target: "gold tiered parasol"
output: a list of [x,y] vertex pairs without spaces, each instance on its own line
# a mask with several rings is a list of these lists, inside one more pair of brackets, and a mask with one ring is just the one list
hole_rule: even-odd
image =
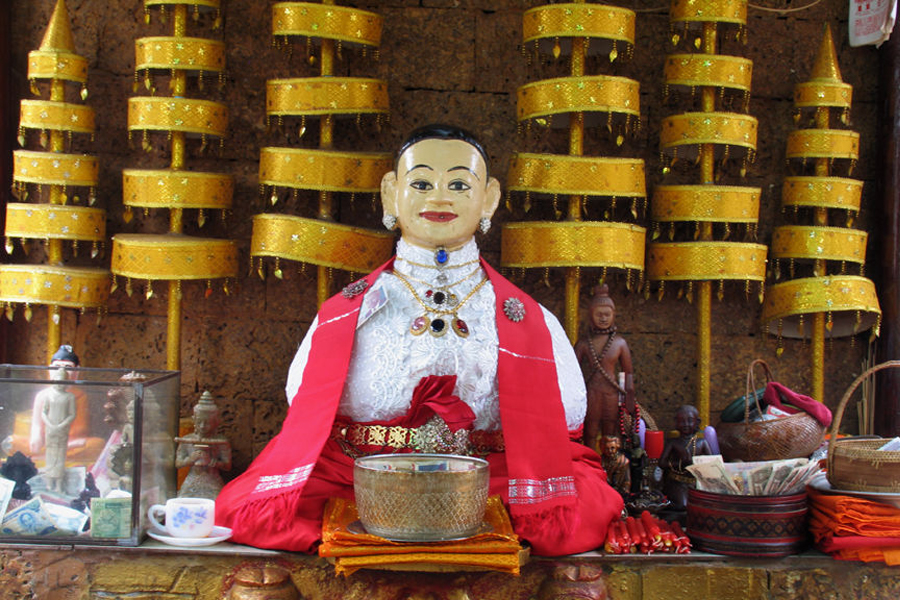
[[[46,264],[0,264],[0,300],[4,304],[7,317],[12,321],[17,305],[23,305],[25,319],[32,319],[32,305],[48,305],[47,362],[61,344],[60,307],[103,310],[108,296],[109,272],[103,268],[68,266],[64,259],[65,242],[69,242],[72,257],[78,256],[80,244],[89,245],[91,258],[98,258],[105,239],[105,210],[95,207],[95,187],[98,181],[98,162],[95,156],[66,152],[75,134],[94,134],[94,110],[88,106],[67,99],[67,84],[80,84],[81,101],[87,98],[87,60],[74,52],[73,43],[65,0],[58,0],[39,50],[29,52],[28,75],[34,95],[39,96],[49,87],[49,100],[22,99],[18,140],[23,149],[37,131],[41,150],[18,150],[14,152],[14,194],[19,201],[7,204],[5,249],[9,255],[15,254],[15,240],[19,240],[21,249],[27,254],[32,240],[43,240],[46,248]],[[86,187],[87,198],[82,197]]]
[[299,118],[299,134],[302,139],[307,132],[307,119],[317,118],[319,122],[319,148],[266,147],[261,150],[259,172],[260,191],[270,208],[276,207],[286,188],[295,197],[303,190],[317,194],[318,210],[314,218],[274,213],[254,216],[250,256],[258,258],[257,269],[261,277],[265,277],[263,257],[274,258],[273,275],[282,279],[281,259],[316,265],[318,269],[318,304],[330,296],[331,268],[357,272],[368,272],[387,259],[393,251],[393,234],[336,223],[337,193],[377,195],[383,174],[393,169],[391,155],[384,153],[339,151],[333,147],[335,118],[354,117],[360,121],[364,115],[373,115],[379,124],[388,112],[387,82],[375,79],[334,76],[334,61],[346,46],[361,48],[365,53],[380,46],[383,19],[375,13],[335,5],[332,0],[321,3],[279,2],[272,9],[273,35],[286,46],[290,46],[290,37],[305,36],[310,64],[316,61],[312,45],[319,44],[319,76],[268,80],[266,115],[281,128],[286,120]]
[[[675,46],[686,45],[689,51],[667,56],[664,72],[667,95],[678,91],[686,104],[699,103],[700,110],[674,114],[664,119],[660,129],[660,148],[663,156],[664,174],[668,175],[677,161],[691,162],[699,167],[699,184],[661,185],[655,188],[651,202],[652,238],[648,252],[647,279],[658,283],[658,295],[662,299],[668,282],[678,282],[689,301],[693,301],[695,290],[698,333],[696,406],[704,423],[709,423],[711,354],[711,318],[713,285],[717,283],[717,297],[723,299],[725,281],[742,281],[749,296],[751,282],[758,282],[761,302],[766,262],[766,246],[754,243],[759,210],[760,190],[756,188],[718,184],[730,165],[736,165],[742,178],[754,156],[757,139],[757,119],[746,114],[749,98],[752,63],[745,58],[717,54],[721,41],[729,32],[735,32],[735,40],[745,36],[747,0],[674,0],[671,5],[672,41]],[[723,110],[727,102],[731,111]]]
[[[786,177],[782,190],[782,211],[793,223],[774,228],[771,248],[773,284],[768,287],[762,318],[769,332],[779,337],[778,353],[782,352],[781,337],[810,338],[812,348],[813,398],[824,401],[824,345],[826,336],[843,337],[871,329],[877,335],[881,313],[874,285],[863,273],[866,254],[867,233],[851,228],[861,205],[862,182],[836,173],[851,173],[859,152],[859,135],[852,130],[831,128],[832,111],[839,112],[842,124],[847,125],[853,87],[842,81],[830,27],[826,27],[811,79],[795,87],[794,99],[798,120],[812,118],[813,127],[797,129],[790,134],[787,145],[787,157],[799,175]],[[857,274],[848,273],[848,265],[857,270]]]
[[[210,293],[213,279],[225,279],[223,290],[229,294],[228,279],[237,275],[237,247],[233,241],[183,235],[185,210],[196,211],[197,224],[202,228],[207,221],[207,211],[230,209],[232,201],[233,178],[225,174],[190,171],[184,167],[188,140],[199,140],[201,153],[205,150],[210,139],[223,140],[228,128],[228,110],[223,103],[189,97],[189,82],[202,92],[205,78],[212,74],[222,83],[225,66],[225,47],[221,41],[187,36],[189,21],[200,22],[202,13],[214,11],[213,28],[220,27],[219,0],[144,0],[145,22],[151,23],[151,9],[158,9],[163,23],[172,23],[172,35],[139,38],[135,43],[135,93],[142,86],[152,95],[132,97],[128,105],[129,139],[139,132],[144,152],[152,151],[151,135],[164,131],[172,149],[169,169],[127,169],[123,171],[123,198],[126,222],[132,219],[132,208],[169,210],[169,232],[157,234],[117,234],[113,239],[113,291],[119,286],[117,277],[124,277],[126,291],[131,295],[133,279],[145,281],[144,293],[148,299],[154,295],[153,282],[168,282],[168,314],[167,369],[181,369],[182,281],[204,280]],[[156,96],[158,79],[168,75],[169,96]]]
[[[640,125],[638,82],[624,77],[586,74],[586,60],[593,55],[602,55],[608,64],[629,56],[633,52],[635,13],[627,9],[584,2],[540,6],[524,12],[523,34],[526,50],[570,58],[570,76],[536,81],[520,87],[517,96],[517,118],[530,131],[533,127],[569,129],[568,154],[516,153],[512,159],[507,182],[508,191],[524,195],[523,208],[529,213],[533,197],[556,202],[560,195],[567,198],[567,211],[555,210],[557,220],[508,223],[502,228],[501,265],[515,268],[564,267],[566,286],[564,326],[572,343],[578,338],[578,306],[582,268],[599,268],[604,279],[608,269],[625,270],[629,289],[637,273],[639,286],[643,276],[646,229],[635,224],[646,205],[644,162],[640,158],[584,156],[585,129],[595,127],[607,131],[617,147],[622,146],[625,137]],[[603,206],[597,213],[604,215],[604,220],[585,220],[589,201]],[[624,213],[629,213],[631,221],[616,221]],[[617,203],[630,209],[616,211]]]

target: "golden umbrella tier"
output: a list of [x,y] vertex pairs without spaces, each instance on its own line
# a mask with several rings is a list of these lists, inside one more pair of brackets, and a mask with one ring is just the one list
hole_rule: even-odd
[[694,88],[706,86],[729,89],[733,89],[749,92],[751,84],[752,70],[752,61],[744,58],[723,55],[705,54],[677,54],[669,55],[666,59],[664,70],[664,80],[668,86],[684,86]]
[[89,241],[105,241],[106,229],[105,211],[97,208],[51,204],[8,203],[6,211],[6,229],[5,234],[7,238],[46,239],[55,239]]
[[747,20],[747,0],[673,0],[669,9],[670,19],[672,23],[682,22],[687,23],[727,23],[745,25]]
[[[635,38],[635,12],[624,8],[585,3],[565,3],[537,7],[526,11],[523,16],[523,41],[527,43],[538,43],[541,51],[557,53],[553,48],[558,48],[559,54],[571,54],[571,38],[603,39],[633,45]],[[610,51],[597,45],[591,45],[589,54]]]
[[719,112],[693,112],[669,116],[663,119],[660,135],[660,148],[667,154],[680,158],[696,158],[699,145],[710,144],[715,145],[717,158],[728,154],[737,154],[731,151],[743,149],[748,152],[755,150],[757,142],[758,121],[754,117],[737,113]]
[[640,159],[595,157],[543,154],[519,153],[513,155],[507,177],[507,186],[510,191],[531,192],[555,195],[575,195],[621,197],[646,197],[646,190],[644,162]]
[[590,113],[615,113],[636,116],[640,115],[639,106],[640,98],[638,81],[623,77],[598,75],[590,76],[557,78],[538,81],[519,87],[517,94],[517,120],[523,120],[575,112]]
[[73,103],[26,99],[20,102],[20,127],[39,130],[62,131],[80,133],[92,133],[95,129],[95,114],[92,107]]
[[383,175],[393,169],[392,155],[384,153],[345,152],[316,149],[284,148],[269,147],[260,149],[259,184],[300,189],[340,192],[379,192]]
[[226,55],[225,44],[220,41],[202,38],[186,37],[146,37],[135,40],[135,71],[151,69],[220,72],[225,69]]
[[221,103],[198,99],[155,97],[133,97],[128,100],[128,127],[130,131],[138,130],[169,131],[224,137],[228,128],[228,113],[227,106]]
[[0,265],[0,302],[49,305],[73,308],[91,308],[105,305],[108,297],[110,284],[110,273],[106,269],[39,265]]
[[376,47],[380,45],[383,25],[383,18],[375,13],[341,6],[301,2],[279,2],[272,6],[272,24],[274,36],[305,36],[311,38],[319,38],[330,39]]
[[667,186],[662,185],[654,187],[650,219],[657,222],[714,222],[737,223],[754,223],[758,221],[761,191],[759,188],[715,185],[677,185]]
[[860,211],[863,182],[855,179],[835,177],[798,176],[785,178],[782,188],[782,203],[785,207],[792,206],[801,206],[844,209],[851,211]]
[[42,79],[53,79],[71,81],[84,84],[87,80],[88,66],[87,59],[71,52],[59,51],[36,50],[29,53],[28,60],[28,76],[29,80]]
[[660,281],[716,281],[727,280],[764,281],[766,264],[767,246],[758,244],[713,241],[709,242],[649,243],[646,272],[649,279]]
[[144,0],[144,4],[147,8],[155,6],[163,7],[168,6],[174,6],[183,5],[199,7],[218,8],[220,7],[220,0]]
[[630,224],[609,222],[568,222],[524,222],[505,224],[502,229],[501,248],[501,264],[505,267],[607,267],[642,270],[644,262],[646,230],[642,227]]
[[857,160],[859,155],[859,133],[854,131],[830,129],[802,129],[789,132],[786,153],[787,158],[808,159],[813,158],[844,159]]
[[825,107],[850,108],[852,100],[852,85],[841,82],[810,81],[810,82],[796,84],[794,90],[794,106],[800,108],[814,107],[812,108]]
[[830,336],[842,337],[866,330],[879,322],[881,311],[873,282],[862,276],[836,276],[795,279],[767,287],[766,298],[762,311],[762,320],[771,334],[778,334],[790,338],[808,338],[812,333],[811,321],[806,316],[816,314],[829,314],[831,323]]
[[267,115],[334,115],[383,114],[389,112],[389,105],[387,83],[380,80],[364,78],[329,77],[274,79],[267,81],[266,109]]
[[866,254],[867,232],[839,227],[809,226],[790,225],[774,228],[771,246],[772,257],[777,258],[844,261],[864,265]]
[[387,232],[377,231],[320,220],[286,215],[264,214],[254,216],[251,246],[251,256],[276,257],[354,272],[369,272],[387,260],[393,252],[394,234]]
[[45,185],[76,186],[84,186],[88,187],[96,185],[98,178],[98,162],[96,157],[88,155],[69,154],[23,150],[15,150],[14,155],[14,167],[13,178],[15,182],[33,183]]
[[145,234],[118,234],[113,237],[111,269],[114,274],[137,279],[170,281],[177,280],[204,280],[236,276],[238,270],[237,247],[234,241],[191,237],[178,234],[149,235]]
[[229,175],[225,174],[175,170],[147,170],[125,169],[123,173],[123,201],[126,206],[153,208],[227,209],[232,206],[233,188],[233,178]]

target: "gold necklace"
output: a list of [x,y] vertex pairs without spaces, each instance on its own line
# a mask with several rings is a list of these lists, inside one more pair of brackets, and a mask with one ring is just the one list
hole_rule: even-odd
[[[459,337],[466,338],[469,334],[468,325],[456,314],[489,279],[485,276],[461,301],[455,302],[456,297],[454,294],[446,295],[445,292],[428,290],[431,294],[427,303],[418,294],[410,281],[395,270],[392,274],[401,281],[424,311],[426,313],[415,318],[410,326],[410,332],[417,336],[422,334],[427,330],[433,337],[442,337],[448,329],[446,320],[441,316],[450,316],[450,327]],[[433,318],[429,317],[428,313],[437,315]],[[446,304],[450,308],[443,308]]]
[[441,277],[441,273],[436,279],[438,286],[435,286],[430,282],[408,275],[403,275],[407,280],[431,287],[433,287],[437,290],[441,290],[452,294],[449,290],[453,287],[458,285],[469,279],[482,270],[478,267],[457,281],[452,283],[446,283],[446,277]]

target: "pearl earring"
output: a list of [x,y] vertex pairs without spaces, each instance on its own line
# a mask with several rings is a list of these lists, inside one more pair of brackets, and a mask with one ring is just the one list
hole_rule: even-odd
[[479,221],[479,229],[482,234],[487,234],[491,227],[491,220],[486,217],[482,217]]
[[385,228],[390,231],[393,231],[396,227],[398,221],[397,216],[389,214],[384,214],[382,218],[382,223]]

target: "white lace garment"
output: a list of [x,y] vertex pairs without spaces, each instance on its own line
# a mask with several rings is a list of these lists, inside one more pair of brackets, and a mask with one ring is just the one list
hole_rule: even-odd
[[[493,431],[500,429],[497,383],[498,341],[495,317],[495,292],[489,280],[460,307],[457,314],[468,326],[469,337],[460,337],[450,327],[451,315],[444,315],[448,330],[442,337],[434,337],[429,331],[414,336],[409,327],[418,316],[437,316],[427,313],[402,281],[392,273],[384,272],[367,291],[360,312],[354,348],[338,413],[356,422],[385,421],[404,415],[409,407],[414,389],[423,376],[457,374],[456,394],[471,407],[476,416],[474,429]],[[568,428],[573,431],[582,425],[586,410],[586,392],[581,372],[571,344],[555,316],[542,306],[544,317],[551,334],[561,396],[565,409]],[[421,298],[425,300],[427,290],[439,288],[433,251],[408,244],[401,239],[398,244],[394,270],[406,278]],[[462,248],[451,253],[444,269],[452,291],[461,302],[486,276],[478,263],[479,251],[472,239]],[[314,320],[296,354],[289,371],[286,388],[289,403],[301,385],[311,343],[318,321]]]

